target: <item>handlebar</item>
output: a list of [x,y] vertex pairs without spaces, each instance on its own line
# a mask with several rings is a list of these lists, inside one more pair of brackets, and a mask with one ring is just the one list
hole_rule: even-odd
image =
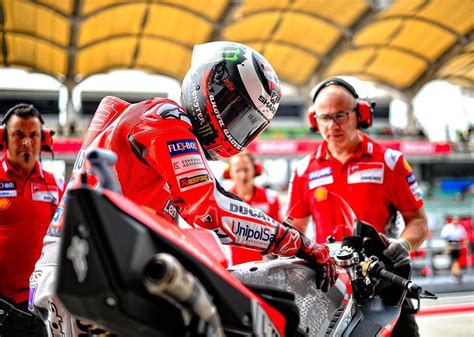
[[380,261],[373,261],[368,267],[367,271],[369,275],[374,277],[378,277],[387,281],[393,284],[398,285],[417,297],[420,295],[423,289],[411,281],[401,277],[397,275],[386,270],[384,264]]

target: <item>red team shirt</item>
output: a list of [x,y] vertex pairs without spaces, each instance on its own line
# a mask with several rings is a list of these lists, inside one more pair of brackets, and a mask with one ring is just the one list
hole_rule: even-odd
[[64,182],[56,180],[53,175],[42,170],[37,161],[33,172],[26,180],[17,173],[9,163],[5,156],[0,162],[0,290],[0,295],[16,303],[24,302],[28,299],[29,283],[30,276],[34,269],[35,262],[40,256],[44,236],[64,190]]
[[[252,207],[260,210],[279,222],[281,221],[279,213],[280,208],[278,196],[276,191],[253,185],[254,192],[250,199],[241,198]],[[231,247],[232,255],[232,264],[238,264],[250,261],[262,260],[262,255],[258,252],[251,250],[234,246]],[[231,188],[229,191],[234,194],[237,195],[235,188]]]
[[422,196],[411,167],[400,152],[390,149],[385,149],[361,132],[363,140],[354,154],[343,164],[331,156],[328,150],[327,142],[323,142],[315,153],[306,157],[299,162],[293,174],[290,184],[290,199],[287,213],[290,218],[302,218],[311,215],[315,222],[316,232],[316,242],[321,243],[325,242],[328,236],[339,236],[336,227],[340,221],[337,217],[341,214],[339,210],[333,209],[335,205],[326,201],[327,191],[334,192],[347,201],[358,218],[373,225],[381,233],[386,232],[394,223],[397,210],[401,212],[412,212],[423,206]]

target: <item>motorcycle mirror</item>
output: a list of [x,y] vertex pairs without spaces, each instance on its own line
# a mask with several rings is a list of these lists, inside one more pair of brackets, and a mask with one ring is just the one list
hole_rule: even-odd
[[97,148],[90,150],[85,154],[92,167],[93,172],[99,179],[101,187],[115,192],[120,193],[120,189],[117,183],[114,178],[110,165],[116,164],[117,159],[117,155],[112,151]]
[[428,299],[437,300],[438,298],[438,296],[436,294],[432,293],[427,290],[424,290],[422,294],[419,295],[419,298],[422,299]]

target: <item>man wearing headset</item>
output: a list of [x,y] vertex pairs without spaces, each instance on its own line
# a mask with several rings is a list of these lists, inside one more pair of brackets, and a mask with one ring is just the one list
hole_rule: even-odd
[[[258,210],[254,209],[223,189],[212,175],[206,159],[215,160],[227,158],[240,152],[262,131],[266,128],[277,110],[281,95],[279,80],[268,62],[256,51],[242,44],[227,42],[214,42],[194,47],[192,64],[182,84],[182,107],[168,99],[157,98],[134,104],[112,97],[104,98],[93,118],[76,163],[68,188],[80,183],[79,175],[87,170],[84,161],[84,149],[97,147],[109,149],[117,153],[117,161],[113,169],[123,194],[138,204],[154,210],[171,221],[176,221],[179,215],[189,223],[214,231],[222,243],[245,246],[260,252],[288,256],[296,255],[308,261],[316,270],[322,287],[325,291],[336,282],[337,274],[327,246],[315,244],[294,229],[277,222]],[[61,229],[63,209],[60,205],[45,240],[42,258],[38,262],[30,284],[32,296],[31,301],[47,319],[50,334],[74,336],[86,333],[82,325],[70,317],[55,299],[54,292],[55,262]]]
[[0,130],[1,148],[6,148],[6,153],[0,161],[0,321],[0,336],[45,336],[46,332],[41,320],[27,311],[29,282],[30,276],[34,269],[34,265],[41,252],[43,238],[56,209],[64,189],[64,181],[56,180],[53,174],[47,172],[42,169],[38,158],[42,149],[51,150],[51,132],[42,126],[43,122],[41,115],[34,106],[27,104],[18,104],[11,108],[4,116]]
[[[225,179],[229,179],[233,182],[233,186],[228,190],[237,196],[254,208],[258,209],[277,221],[281,221],[279,212],[280,208],[278,194],[276,191],[258,186],[254,182],[254,178],[262,173],[262,164],[255,159],[249,152],[242,152],[229,159],[228,167],[224,171],[223,175]],[[232,252],[232,264],[238,264],[250,261],[262,260],[262,255],[255,251],[240,247],[233,246],[231,250]]]
[[[395,267],[408,264],[410,251],[419,247],[428,235],[427,219],[423,207],[422,197],[411,167],[399,151],[383,148],[359,129],[370,127],[372,120],[372,105],[367,101],[360,99],[354,88],[341,78],[329,78],[318,86],[313,97],[313,105],[309,112],[311,126],[322,135],[323,141],[316,151],[299,162],[294,171],[290,182],[289,201],[287,216],[294,227],[305,233],[310,215],[315,223],[316,241],[321,243],[337,233],[337,225],[331,222],[336,210],[331,209],[334,205],[325,200],[328,191],[336,193],[348,202],[358,218],[374,226],[379,233],[389,233],[393,226],[397,211],[401,213],[406,225],[399,239],[389,239],[389,246],[383,253],[393,261]],[[402,315],[396,326],[392,336],[418,336],[417,327],[413,315]]]

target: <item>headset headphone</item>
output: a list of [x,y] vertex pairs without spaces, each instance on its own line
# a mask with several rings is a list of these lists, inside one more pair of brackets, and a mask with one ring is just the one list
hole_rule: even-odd
[[347,90],[356,100],[357,104],[355,108],[356,113],[357,117],[357,127],[363,129],[369,128],[372,124],[373,114],[373,110],[375,107],[375,102],[369,102],[365,100],[360,99],[358,95],[353,86],[341,78],[334,77],[326,80],[319,84],[313,96],[313,104],[308,111],[308,116],[312,131],[318,132],[318,128],[316,116],[316,112],[314,107],[314,103],[321,90],[331,85],[336,85],[341,86]]
[[7,147],[7,140],[8,140],[6,124],[11,117],[18,108],[28,108],[37,112],[37,117],[41,123],[41,150],[43,151],[52,152],[53,139],[54,131],[44,127],[44,121],[41,116],[39,112],[33,105],[22,103],[20,103],[9,109],[6,113],[1,123],[0,128],[0,151]]
[[[256,177],[261,175],[263,171],[263,167],[262,163],[258,160],[255,159],[251,154],[247,153],[245,153],[250,159],[253,164],[254,168],[254,177]],[[231,179],[230,174],[230,163],[228,162],[223,172],[223,178],[226,179]],[[241,155],[243,154],[239,154],[237,155]]]

